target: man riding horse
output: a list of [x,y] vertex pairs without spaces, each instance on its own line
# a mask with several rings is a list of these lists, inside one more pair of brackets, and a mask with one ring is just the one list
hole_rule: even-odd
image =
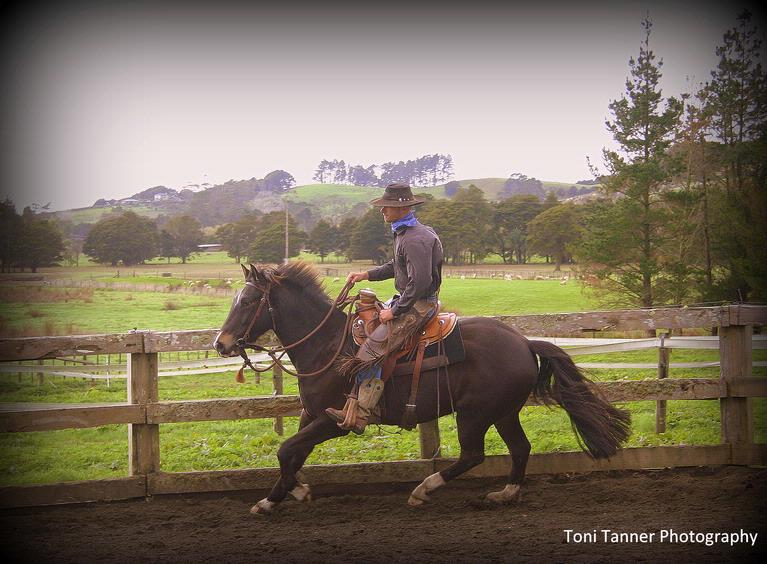
[[414,198],[410,186],[402,184],[390,184],[381,198],[373,200],[369,204],[379,207],[385,221],[389,223],[394,234],[394,257],[382,266],[366,271],[349,273],[346,281],[353,284],[364,280],[377,281],[394,278],[398,294],[391,301],[389,307],[381,310],[378,317],[381,322],[359,349],[348,371],[356,377],[356,383],[342,411],[329,407],[326,412],[341,428],[362,434],[383,392],[382,363],[388,354],[397,352],[409,337],[421,330],[437,311],[443,256],[442,244],[434,229],[418,222],[413,212],[415,206],[424,203],[423,199]]

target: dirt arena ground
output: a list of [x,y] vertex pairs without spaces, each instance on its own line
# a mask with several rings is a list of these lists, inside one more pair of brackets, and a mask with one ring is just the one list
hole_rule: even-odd
[[[723,467],[632,472],[605,472],[582,475],[535,476],[528,479],[520,504],[507,507],[488,506],[481,497],[499,483],[471,480],[455,482],[434,495],[432,504],[418,509],[406,506],[407,490],[400,485],[330,496],[315,484],[315,499],[311,504],[285,503],[271,516],[252,516],[247,511],[258,498],[251,492],[156,497],[152,499],[0,511],[3,561],[46,562],[214,562],[390,562],[711,562],[752,561],[767,548],[767,469]],[[748,542],[735,544],[659,541],[663,529],[680,533],[735,532],[758,533],[755,547]],[[655,533],[654,542],[605,542],[603,529],[625,533]],[[597,533],[595,542],[568,542],[565,531]]]

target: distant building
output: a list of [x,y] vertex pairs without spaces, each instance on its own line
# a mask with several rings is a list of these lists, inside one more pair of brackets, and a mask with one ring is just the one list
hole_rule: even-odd
[[210,252],[219,251],[223,249],[222,244],[217,243],[214,243],[210,244],[201,244],[197,246],[200,251],[206,252]]
[[168,192],[158,193],[154,195],[153,199],[155,202],[164,201],[180,201],[181,197],[174,191],[170,191]]

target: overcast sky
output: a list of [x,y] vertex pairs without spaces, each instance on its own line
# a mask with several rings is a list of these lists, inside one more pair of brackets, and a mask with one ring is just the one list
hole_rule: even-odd
[[316,164],[324,158],[365,165],[408,159],[435,152],[453,156],[455,178],[506,177],[515,171],[544,180],[572,182],[590,177],[585,158],[601,163],[601,149],[611,142],[604,125],[609,102],[623,93],[629,57],[637,54],[643,35],[641,21],[648,10],[654,23],[650,46],[664,62],[663,94],[677,95],[706,78],[716,63],[715,48],[742,8],[749,6],[764,33],[763,12],[747,2],[552,2],[540,1],[490,7],[477,0],[455,8],[445,3],[422,9],[315,3],[312,7],[289,3],[286,8],[263,8],[262,3],[208,2],[101,2],[19,3],[26,8],[0,8],[6,22],[2,42],[2,196],[9,196],[19,209],[34,202],[61,209],[91,205],[97,198],[121,198],[157,184],[179,189],[186,184],[261,177],[278,168],[292,173],[299,184],[310,183]]

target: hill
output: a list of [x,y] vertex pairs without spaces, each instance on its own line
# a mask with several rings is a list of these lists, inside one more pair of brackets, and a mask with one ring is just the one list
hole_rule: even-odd
[[[205,226],[215,226],[235,220],[248,211],[265,213],[283,210],[287,200],[290,212],[304,228],[322,218],[338,222],[346,215],[364,213],[369,201],[383,194],[383,188],[336,184],[317,184],[303,185],[285,190],[266,185],[263,180],[254,179],[231,181],[195,193],[188,190],[180,192],[164,187],[149,188],[122,200],[99,200],[91,207],[61,211],[51,214],[75,225],[94,224],[107,215],[129,210],[148,217],[155,218],[186,213],[196,218]],[[569,198],[577,192],[592,191],[595,187],[531,179],[533,189],[527,192],[523,181],[522,187],[507,187],[507,178],[475,178],[453,181],[433,187],[416,187],[413,192],[430,194],[437,198],[445,198],[458,187],[465,188],[473,184],[484,192],[488,200],[498,200],[517,193],[530,193],[536,191],[540,195],[553,190],[560,200]]]

